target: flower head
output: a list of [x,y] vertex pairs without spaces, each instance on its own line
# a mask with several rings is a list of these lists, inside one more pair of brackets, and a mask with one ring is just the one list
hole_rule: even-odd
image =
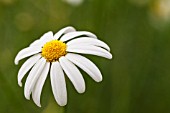
[[28,47],[21,50],[17,55],[15,59],[15,64],[18,64],[19,61],[27,57],[30,57],[21,67],[18,73],[18,82],[19,86],[22,86],[22,80],[28,71],[29,73],[25,83],[24,90],[24,94],[26,99],[30,99],[31,93],[33,100],[37,106],[41,106],[40,102],[40,98],[43,86],[47,77],[48,73],[50,73],[51,84],[53,93],[56,101],[61,107],[67,104],[67,93],[64,72],[73,84],[78,93],[83,93],[85,90],[85,83],[82,75],[77,67],[81,68],[83,70],[88,74],[89,74],[91,78],[98,82],[102,81],[102,76],[100,71],[95,64],[88,59],[76,53],[84,54],[88,54],[95,55],[111,59],[112,57],[109,46],[102,41],[99,40],[93,33],[85,31],[77,31],[72,27],[67,27],[62,29],[53,35],[51,31],[46,33],[39,39],[35,41]]

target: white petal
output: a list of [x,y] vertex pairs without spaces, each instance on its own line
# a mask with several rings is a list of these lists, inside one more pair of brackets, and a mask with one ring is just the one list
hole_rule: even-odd
[[71,32],[66,34],[62,36],[60,40],[64,42],[65,41],[72,39],[79,36],[85,35],[91,38],[97,38],[96,35],[90,32],[84,31],[74,31],[76,32]]
[[58,37],[61,37],[61,35],[71,32],[76,31],[73,27],[69,26],[67,27],[66,27],[57,32],[54,36],[54,40],[55,38],[56,40],[60,38]]
[[59,57],[59,61],[61,65],[61,66],[66,74],[73,84],[78,93],[83,93],[85,90],[85,83],[81,73],[80,72],[76,66],[66,58],[65,57],[61,57],[60,59]]
[[80,45],[92,45],[102,47],[108,50],[109,52],[110,50],[110,49],[108,45],[102,41],[101,41],[97,39],[85,37],[80,38],[74,39],[68,42],[67,45],[68,46],[73,46],[77,45],[75,46]]
[[54,32],[50,31],[46,33],[42,36],[41,36],[40,40],[48,40],[53,38],[53,33]]
[[53,62],[51,67],[50,76],[52,89],[56,102],[61,106],[65,106],[67,103],[67,95],[66,86],[64,74],[62,69],[59,63],[60,62]]
[[40,52],[41,50],[41,48],[40,47],[36,47],[32,46],[34,47],[28,47],[23,49],[19,52],[15,58],[15,61],[14,61],[16,65],[17,65],[20,60],[22,59],[30,56]]
[[29,45],[31,46],[35,46],[42,47],[45,43],[50,41],[54,39],[53,36],[53,35],[52,31],[48,31],[50,32],[45,33],[40,39],[36,40],[31,44]]
[[32,96],[33,100],[37,106],[41,107],[40,100],[42,89],[48,74],[50,66],[50,64],[51,63],[47,62],[44,67],[40,76],[38,79],[36,84],[32,92]]
[[71,53],[69,53],[66,55],[66,59],[67,58],[72,62],[83,70],[88,74],[97,82],[103,81],[102,80],[102,76],[100,71],[95,64],[88,59],[80,55]]
[[68,46],[66,51],[69,52],[73,52],[77,53],[88,54],[100,56],[105,58],[112,59],[112,54],[104,49],[102,48],[90,45],[84,46],[86,45],[81,45],[83,46],[76,46],[72,47],[74,46],[70,47]]
[[26,98],[26,99],[30,99],[30,95],[32,90],[33,90],[34,86],[42,71],[42,70],[44,67],[46,60],[43,58],[41,58],[34,66],[30,72],[26,80],[25,86],[24,89],[24,94]]
[[21,82],[26,73],[30,70],[35,63],[40,59],[41,55],[40,54],[36,54],[38,55],[35,55],[29,58],[21,67],[18,73],[18,82],[19,86],[22,86],[22,82]]
[[38,46],[40,44],[40,40],[38,39],[36,40],[29,45],[31,46]]

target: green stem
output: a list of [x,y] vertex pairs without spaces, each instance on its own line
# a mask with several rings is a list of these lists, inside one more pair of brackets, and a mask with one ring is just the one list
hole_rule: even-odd
[[57,104],[53,98],[51,99],[50,100],[48,106],[44,109],[42,113],[66,113],[66,111],[65,107],[62,107]]

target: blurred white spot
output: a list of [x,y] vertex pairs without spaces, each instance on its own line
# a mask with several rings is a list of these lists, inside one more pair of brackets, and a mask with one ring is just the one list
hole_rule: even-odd
[[152,14],[159,18],[161,19],[168,20],[169,20],[170,16],[170,0],[157,0],[153,5],[151,9],[151,13],[154,13]]
[[82,4],[84,0],[62,0],[65,2],[73,6],[78,6]]
[[17,14],[14,21],[18,29],[22,31],[27,31],[31,29],[33,27],[34,23],[34,19],[33,19],[32,15],[31,15],[28,13],[23,12],[18,14]]
[[150,13],[150,17],[151,21],[154,26],[159,27],[168,25],[169,24],[166,24],[170,22],[170,0],[155,0],[157,1],[153,2],[153,5],[152,3],[150,10],[151,8]]

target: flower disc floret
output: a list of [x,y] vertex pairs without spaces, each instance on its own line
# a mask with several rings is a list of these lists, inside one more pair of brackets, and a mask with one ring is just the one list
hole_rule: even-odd
[[49,42],[48,42],[43,46],[41,55],[49,62],[53,62],[58,60],[61,56],[65,56],[66,54],[66,44],[61,41],[57,40],[53,40]]

